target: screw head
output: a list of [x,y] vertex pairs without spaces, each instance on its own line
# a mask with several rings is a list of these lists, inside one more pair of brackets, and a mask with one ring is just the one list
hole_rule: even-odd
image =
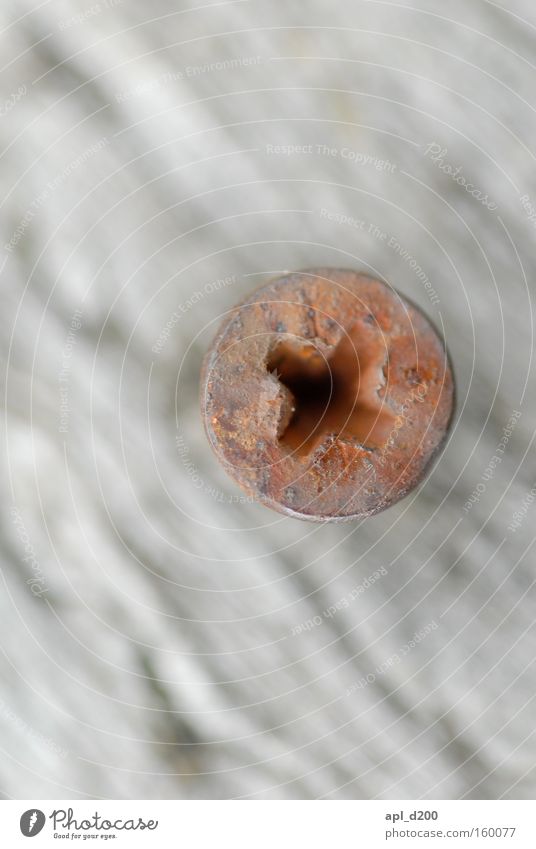
[[322,522],[355,519],[374,515],[407,495],[424,477],[446,437],[454,408],[454,379],[446,350],[432,324],[417,307],[381,280],[351,270],[325,268],[286,274],[261,287],[229,313],[204,360],[200,402],[208,439],[224,467],[246,492],[273,509],[296,518]]

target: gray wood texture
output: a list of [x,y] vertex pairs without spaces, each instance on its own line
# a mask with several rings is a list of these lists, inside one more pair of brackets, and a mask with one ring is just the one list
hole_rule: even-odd
[[[6,405],[2,441],[0,790],[7,798],[532,798],[536,780],[534,577],[535,508],[533,322],[536,193],[535,8],[529,0],[432,3],[255,0],[207,4],[17,0],[0,9],[1,78],[0,239],[2,389]],[[283,518],[242,496],[209,451],[198,410],[199,368],[204,353],[224,313],[272,273],[315,266],[352,266],[384,277],[423,308],[446,336],[458,383],[458,410],[449,443],[426,483],[399,505],[367,522],[320,527]]]

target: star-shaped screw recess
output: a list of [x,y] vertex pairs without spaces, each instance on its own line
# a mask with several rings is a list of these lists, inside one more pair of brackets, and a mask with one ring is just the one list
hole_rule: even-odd
[[380,449],[385,444],[393,427],[395,415],[385,402],[385,367],[388,361],[388,350],[381,332],[370,315],[371,321],[360,321],[344,332],[338,344],[331,352],[324,354],[312,342],[294,337],[284,338],[276,343],[267,361],[267,368],[282,384],[286,398],[282,413],[279,437],[281,444],[302,456],[308,456],[330,435],[343,442],[357,443],[370,450]]

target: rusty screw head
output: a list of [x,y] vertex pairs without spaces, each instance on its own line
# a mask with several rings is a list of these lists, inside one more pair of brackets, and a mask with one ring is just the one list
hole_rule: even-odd
[[201,402],[207,435],[215,452],[227,471],[247,492],[274,509],[294,517],[315,521],[333,521],[370,516],[388,507],[410,492],[422,479],[445,438],[453,411],[454,381],[447,354],[435,330],[423,313],[387,284],[366,275],[343,269],[315,269],[285,275],[262,287],[229,313],[204,361]]

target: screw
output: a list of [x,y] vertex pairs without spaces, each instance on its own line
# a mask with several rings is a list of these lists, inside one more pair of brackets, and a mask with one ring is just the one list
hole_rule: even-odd
[[362,518],[376,514],[404,497],[422,480],[446,437],[454,406],[454,382],[448,356],[435,329],[421,311],[386,283],[355,271],[340,269],[316,269],[286,274],[266,284],[230,312],[206,356],[203,367],[201,401],[206,432],[213,449],[231,476],[251,495],[272,508],[293,517],[320,522]]

